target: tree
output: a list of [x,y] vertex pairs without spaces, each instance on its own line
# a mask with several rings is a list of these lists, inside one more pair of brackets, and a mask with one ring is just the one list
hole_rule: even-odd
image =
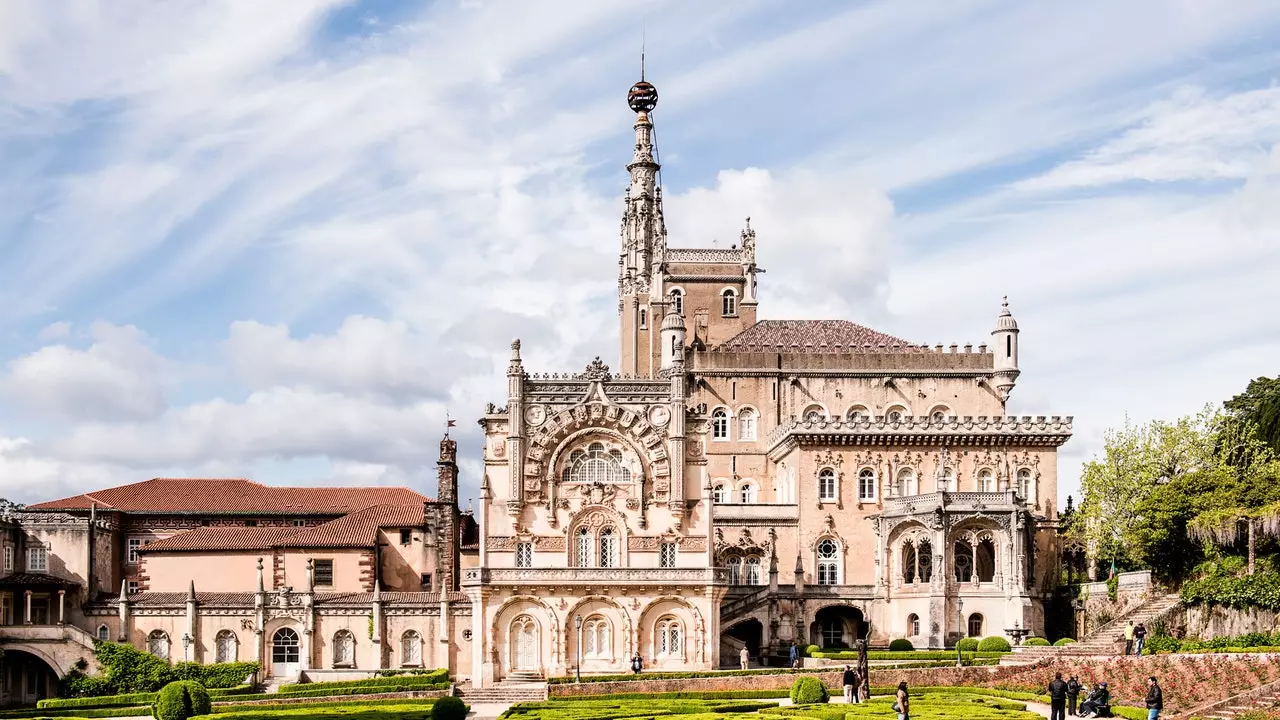
[[1235,545],[1243,534],[1246,538],[1248,575],[1255,574],[1257,536],[1280,537],[1280,490],[1277,486],[1280,466],[1275,453],[1261,436],[1251,418],[1244,414],[1222,416],[1215,441],[1220,485],[1216,494],[1216,502],[1207,507],[1188,524],[1187,531],[1192,539],[1224,546]]
[[1280,454],[1280,376],[1273,378],[1263,376],[1251,381],[1244,392],[1225,402],[1224,407],[1231,415],[1251,423],[1255,426],[1258,437],[1276,454]]

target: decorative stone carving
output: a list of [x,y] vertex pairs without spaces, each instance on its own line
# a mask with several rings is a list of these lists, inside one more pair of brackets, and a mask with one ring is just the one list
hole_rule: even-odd
[[525,421],[531,427],[539,427],[544,423],[547,417],[546,407],[540,405],[531,405],[525,412]]
[[655,406],[649,409],[648,416],[649,422],[656,427],[665,427],[668,423],[670,419],[670,411],[664,406]]
[[604,381],[610,379],[610,371],[609,366],[602,362],[598,355],[587,366],[582,376],[588,380],[599,380]]

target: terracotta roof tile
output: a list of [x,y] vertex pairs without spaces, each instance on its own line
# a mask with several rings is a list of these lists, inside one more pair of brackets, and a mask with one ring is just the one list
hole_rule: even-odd
[[420,505],[430,499],[405,487],[291,487],[271,486],[244,479],[200,478],[157,478],[102,490],[29,506],[32,510],[87,510],[95,503],[99,509],[139,513],[259,514],[345,514],[376,505]]
[[424,508],[420,505],[378,505],[361,510],[320,525],[302,529],[276,542],[277,547],[373,547],[376,543],[379,529],[391,527],[416,527],[424,524]]
[[762,320],[725,342],[725,347],[740,348],[764,346],[804,347],[839,346],[850,348],[879,347],[914,347],[912,343],[850,321],[840,320]]
[[[254,606],[255,593],[249,592],[197,592],[196,597],[198,602],[203,605],[239,607]],[[160,606],[181,605],[185,604],[188,594],[184,592],[146,592],[135,594],[131,594],[127,597],[130,603],[139,606]]]
[[[201,592],[197,591],[196,598],[201,605],[221,607],[254,607],[255,592]],[[187,592],[144,592],[128,595],[129,602],[136,606],[181,606],[186,604]],[[313,594],[314,604],[319,605],[354,605],[365,606],[372,603],[373,592],[318,592]],[[434,605],[441,601],[440,593],[429,592],[389,592],[381,592],[382,602],[392,605]],[[469,598],[462,592],[449,592],[448,599],[452,602],[469,602]],[[97,600],[97,604],[110,604],[118,601],[118,596],[104,595]]]
[[303,528],[285,527],[198,527],[149,544],[140,549],[144,552],[226,550],[266,550],[271,548],[279,541],[291,534],[296,533]]

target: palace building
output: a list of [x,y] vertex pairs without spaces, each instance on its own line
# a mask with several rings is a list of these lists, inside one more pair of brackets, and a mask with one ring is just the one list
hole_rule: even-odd
[[0,701],[27,701],[52,694],[56,681],[100,640],[125,641],[172,661],[258,660],[266,682],[349,678],[389,668],[444,667],[475,686],[572,674],[625,672],[636,653],[650,670],[706,670],[734,661],[744,645],[755,658],[784,654],[792,643],[836,648],[908,637],[916,647],[944,647],[961,637],[1043,632],[1043,602],[1058,579],[1057,450],[1071,436],[1071,417],[1011,416],[1006,407],[1019,375],[1019,329],[1006,302],[985,345],[917,345],[846,320],[758,320],[756,234],[748,222],[734,248],[669,247],[652,130],[658,91],[643,79],[630,90],[635,139],[624,203],[618,273],[620,352],[614,368],[597,358],[581,372],[536,374],[525,369],[519,340],[511,343],[506,402],[485,409],[481,493],[475,515],[459,510],[455,440],[441,442],[436,499],[407,488],[275,488],[246,480],[156,479],[34,505],[0,519],[4,564],[0,579]]

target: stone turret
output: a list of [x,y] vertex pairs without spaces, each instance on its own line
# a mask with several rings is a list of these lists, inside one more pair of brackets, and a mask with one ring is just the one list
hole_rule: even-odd
[[686,330],[683,318],[675,312],[674,302],[668,302],[668,311],[661,325],[661,367],[663,371],[670,371],[678,364],[682,366],[684,361]]
[[1011,393],[1020,374],[1018,363],[1018,341],[1019,329],[1016,321],[1010,313],[1006,296],[1002,302],[1002,310],[997,320],[996,328],[992,331],[994,360],[994,386],[1001,396],[1002,400],[1006,401]]

